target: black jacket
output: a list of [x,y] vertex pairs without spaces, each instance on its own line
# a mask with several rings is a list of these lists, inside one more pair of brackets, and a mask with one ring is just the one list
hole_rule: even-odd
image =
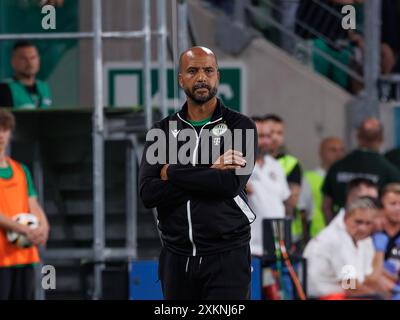
[[[219,99],[217,107],[209,122],[197,130],[186,120],[187,104],[178,112],[156,123],[152,128],[166,134],[165,140],[159,140],[152,138],[148,133],[140,167],[140,195],[146,207],[157,207],[158,219],[164,246],[176,254],[191,256],[212,254],[240,247],[249,243],[250,237],[250,224],[256,217],[249,207],[244,189],[253,169],[256,157],[257,143],[257,132],[254,122],[247,117],[225,107]],[[234,170],[219,170],[210,167],[220,155],[231,148],[238,150],[236,143],[240,145],[245,158],[249,160],[244,174],[239,174]],[[190,163],[182,163],[181,159],[174,163],[174,156],[178,152],[173,147],[175,143],[181,154],[189,155]],[[165,162],[170,164],[167,171],[169,181],[161,181],[160,172]],[[151,155],[155,149],[159,160],[156,164],[146,157],[148,150]],[[184,146],[190,147],[191,154],[183,152]],[[229,132],[233,137],[233,142],[229,148]],[[181,141],[186,135],[191,135],[193,139]],[[249,129],[247,133],[252,135],[246,136],[246,130],[238,130],[235,134],[234,129]],[[206,153],[208,147],[212,152]],[[155,148],[158,141],[158,148]]]

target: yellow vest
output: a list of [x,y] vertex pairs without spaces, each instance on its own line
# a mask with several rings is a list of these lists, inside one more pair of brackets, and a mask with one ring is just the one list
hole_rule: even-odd
[[314,237],[326,226],[325,219],[322,208],[323,195],[321,189],[324,181],[324,177],[323,177],[314,171],[305,171],[305,177],[310,186],[313,202],[313,209],[311,222],[310,233],[311,237]]

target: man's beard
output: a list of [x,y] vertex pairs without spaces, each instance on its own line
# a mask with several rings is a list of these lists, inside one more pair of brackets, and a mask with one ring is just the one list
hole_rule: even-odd
[[[216,96],[217,92],[217,87],[210,87],[209,85],[205,84],[197,84],[193,86],[191,90],[189,88],[185,88],[184,91],[187,96],[188,97],[196,104],[200,105],[205,103],[209,101]],[[209,91],[208,95],[196,95],[195,91],[198,89],[202,89],[200,88],[205,88]]]
[[262,148],[258,147],[258,157],[263,157],[267,155],[268,153],[268,149],[266,148]]
[[16,77],[23,78],[23,79],[35,77],[37,72],[36,72],[29,70],[27,71],[22,71],[16,74],[18,76]]

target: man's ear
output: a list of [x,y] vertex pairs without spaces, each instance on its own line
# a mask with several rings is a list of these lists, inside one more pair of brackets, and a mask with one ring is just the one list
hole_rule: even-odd
[[178,81],[180,88],[184,89],[183,88],[183,81],[181,73],[179,73],[178,76]]

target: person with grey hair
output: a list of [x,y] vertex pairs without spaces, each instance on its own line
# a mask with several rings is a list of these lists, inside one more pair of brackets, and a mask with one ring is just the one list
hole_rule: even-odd
[[374,246],[370,236],[373,230],[373,222],[379,210],[375,199],[370,197],[357,197],[348,202],[345,209],[333,219],[329,225],[307,244],[303,255],[307,260],[307,272],[309,296],[316,298],[325,298],[338,295],[342,298],[377,294],[377,281],[381,269],[374,269]]

